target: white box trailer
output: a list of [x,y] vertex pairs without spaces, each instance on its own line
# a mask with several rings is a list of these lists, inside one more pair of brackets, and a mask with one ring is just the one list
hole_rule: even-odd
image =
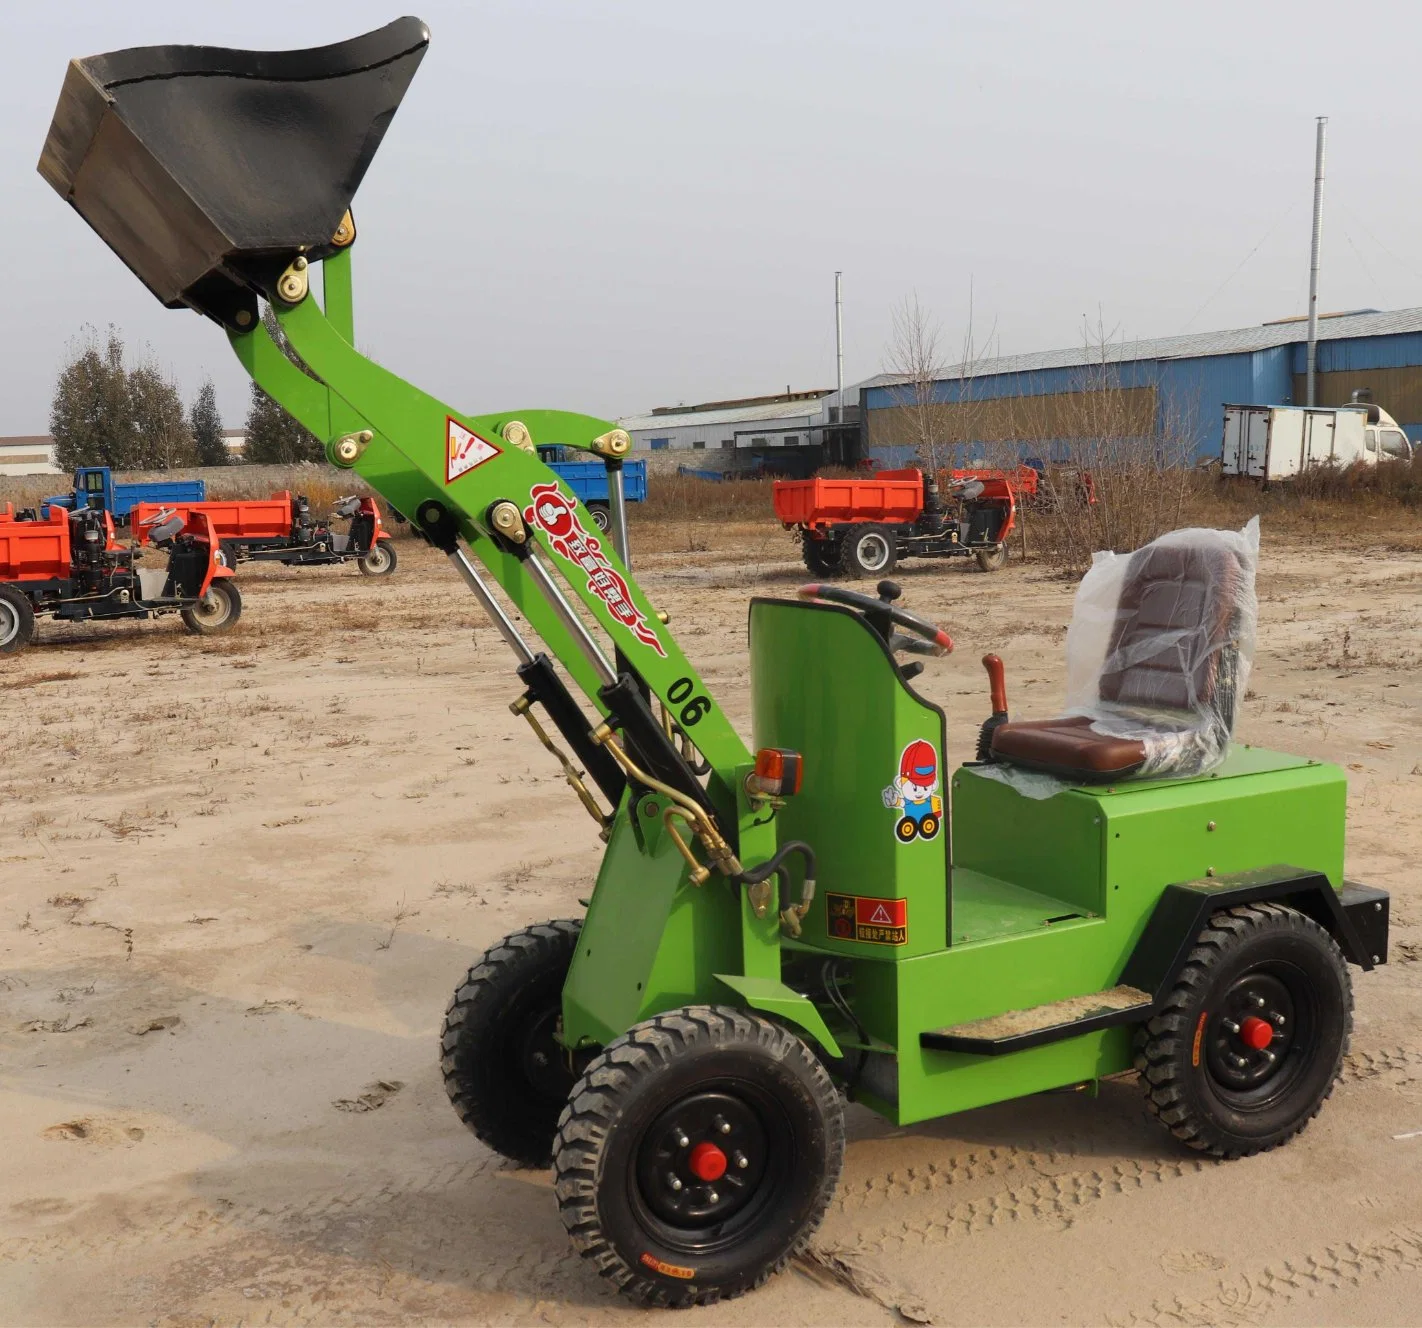
[[1334,408],[1226,404],[1221,459],[1223,475],[1272,480],[1292,477],[1312,466],[1330,463],[1345,467],[1360,461],[1371,465],[1387,457],[1407,459],[1412,451],[1405,434],[1388,413],[1373,403]]

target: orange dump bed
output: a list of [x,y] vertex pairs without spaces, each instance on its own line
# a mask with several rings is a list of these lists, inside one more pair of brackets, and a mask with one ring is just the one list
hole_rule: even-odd
[[816,478],[805,480],[774,482],[773,505],[777,516],[785,526],[813,526],[852,522],[912,523],[921,514],[923,501],[923,474],[917,468],[879,472],[865,478],[843,479]]
[[217,540],[283,540],[289,537],[294,520],[291,493],[285,491],[265,500],[242,500],[163,504],[139,503],[134,506],[130,526],[138,543],[148,543],[149,522],[161,511],[173,512],[186,519],[195,512],[207,515]]
[[0,581],[44,580],[69,576],[72,568],[68,509],[52,508],[49,519],[40,521],[17,521],[8,512],[0,516]]

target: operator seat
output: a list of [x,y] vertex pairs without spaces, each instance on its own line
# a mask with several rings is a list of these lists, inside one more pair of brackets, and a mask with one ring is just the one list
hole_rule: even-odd
[[1254,568],[1210,530],[1163,537],[1132,555],[1125,572],[1093,704],[1084,712],[1050,720],[1006,722],[993,729],[989,754],[993,761],[1036,770],[1084,783],[1105,783],[1138,773],[1160,777],[1190,775],[1222,758],[1233,730],[1245,604],[1253,601]]

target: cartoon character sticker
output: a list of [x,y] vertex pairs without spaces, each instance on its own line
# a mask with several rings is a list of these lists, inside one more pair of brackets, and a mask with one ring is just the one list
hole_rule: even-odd
[[918,838],[931,841],[938,835],[942,820],[943,803],[938,794],[939,782],[937,753],[930,743],[921,739],[910,742],[902,751],[898,776],[882,792],[885,808],[901,810],[901,814],[895,826],[895,836],[899,842],[907,844]]

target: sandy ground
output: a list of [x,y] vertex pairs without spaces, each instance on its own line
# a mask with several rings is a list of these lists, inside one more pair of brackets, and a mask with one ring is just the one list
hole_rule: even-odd
[[[566,1323],[646,1321],[569,1251],[547,1177],[493,1159],[458,1123],[440,1087],[435,1038],[448,994],[476,952],[518,925],[577,913],[599,856],[593,828],[506,705],[516,692],[504,649],[437,555],[406,543],[397,575],[377,583],[346,569],[245,571],[246,616],[230,638],[192,639],[175,623],[43,631],[38,645],[0,667],[0,1320],[8,1324]],[[1350,773],[1350,874],[1394,891],[1393,964],[1358,983],[1357,1029],[1342,1081],[1322,1117],[1291,1147],[1250,1161],[1214,1165],[1185,1152],[1145,1117],[1134,1081],[1039,1097],[899,1131],[854,1106],[846,1174],[816,1248],[853,1270],[847,1280],[796,1267],[752,1297],[685,1316],[685,1324],[830,1323],[1417,1324],[1422,1318],[1422,554],[1330,553],[1270,544],[1266,528],[1261,646],[1240,736],[1343,763]],[[949,710],[956,758],[965,758],[987,702],[978,655],[1002,652],[1017,713],[1047,714],[1060,701],[1071,588],[1027,566],[984,577],[959,564],[911,564],[902,574],[910,605],[946,623],[960,648],[918,684]],[[725,530],[642,560],[643,579],[730,713],[748,730],[743,625],[748,594],[782,592],[803,578],[778,530]]]

